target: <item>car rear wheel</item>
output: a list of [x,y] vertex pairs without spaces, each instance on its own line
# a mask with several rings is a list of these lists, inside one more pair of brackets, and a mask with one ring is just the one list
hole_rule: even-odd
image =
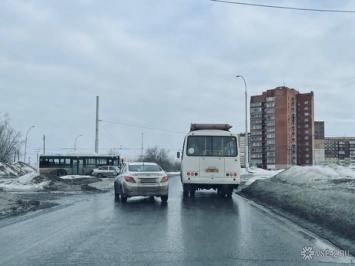
[[121,195],[121,200],[123,203],[127,202],[127,197],[123,195]]
[[63,176],[67,175],[66,171],[62,169],[57,172],[57,176],[60,176],[58,177]]
[[122,186],[120,186],[121,197],[121,201],[124,203],[127,202],[127,196],[124,195],[123,192]]
[[115,187],[114,192],[115,200],[119,200],[120,196],[117,192]]
[[161,196],[161,201],[164,203],[168,201],[168,195],[163,195],[165,196]]

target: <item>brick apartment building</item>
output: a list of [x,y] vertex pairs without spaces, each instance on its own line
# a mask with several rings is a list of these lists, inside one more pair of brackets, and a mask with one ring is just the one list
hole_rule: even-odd
[[314,156],[314,96],[313,92],[307,93],[300,93],[296,90],[282,86],[262,93],[262,95],[251,96],[250,103],[250,164],[266,169],[281,169],[286,168],[292,165],[312,165]]

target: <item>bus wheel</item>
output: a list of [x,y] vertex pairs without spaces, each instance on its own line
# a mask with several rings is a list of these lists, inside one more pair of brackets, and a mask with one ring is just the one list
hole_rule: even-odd
[[183,185],[183,195],[184,197],[188,197],[189,192],[188,187],[187,185]]
[[57,174],[58,177],[67,175],[66,171],[62,169],[58,171]]
[[226,191],[226,196],[227,198],[231,198],[232,197],[233,189],[234,188],[228,188],[227,193]]

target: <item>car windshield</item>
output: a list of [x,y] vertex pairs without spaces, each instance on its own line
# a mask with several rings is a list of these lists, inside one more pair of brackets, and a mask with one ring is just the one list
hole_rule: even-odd
[[151,172],[162,171],[162,169],[157,165],[147,165],[141,164],[143,165],[129,165],[129,171],[132,172]]

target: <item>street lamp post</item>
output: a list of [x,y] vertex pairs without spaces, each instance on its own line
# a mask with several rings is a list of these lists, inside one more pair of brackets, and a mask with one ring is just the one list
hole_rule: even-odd
[[245,80],[243,76],[242,75],[238,75],[235,77],[239,78],[239,77],[243,79],[245,87],[245,167],[247,171],[248,169],[248,132],[247,115],[247,99],[248,101],[247,92],[247,85]]
[[76,145],[77,139],[81,136],[83,135],[81,134],[77,136],[74,143],[74,151],[76,151]]
[[314,127],[315,127],[314,119],[312,115],[308,113],[308,116],[310,116],[312,120],[312,125],[311,123],[312,129],[312,158],[313,156],[312,161],[312,165],[315,165],[315,135],[314,131],[315,131]]
[[33,128],[35,127],[33,126],[29,128],[26,134],[25,143],[24,159],[24,164],[26,161],[26,157],[27,143],[27,138],[29,131]]

